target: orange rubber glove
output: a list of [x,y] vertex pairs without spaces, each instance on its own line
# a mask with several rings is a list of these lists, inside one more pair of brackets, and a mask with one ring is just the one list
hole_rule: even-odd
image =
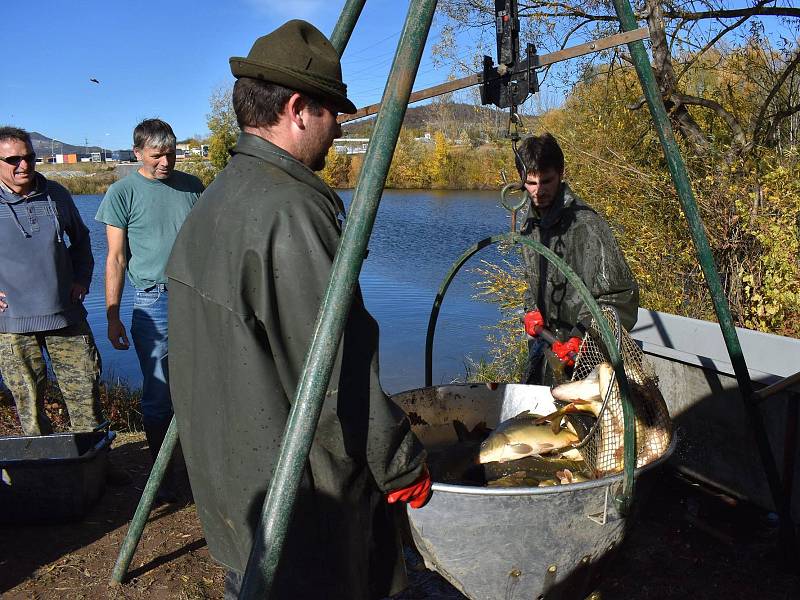
[[568,341],[564,342],[557,341],[552,344],[552,350],[566,366],[574,366],[581,343],[581,339],[577,337],[571,337]]
[[524,317],[524,327],[527,334],[532,337],[536,337],[538,334],[537,328],[538,329],[544,326],[544,321],[539,309],[527,312]]
[[431,487],[432,483],[427,466],[424,466],[422,475],[413,483],[406,487],[396,490],[387,493],[386,498],[388,503],[392,504],[399,501],[406,502],[413,508],[416,509],[425,505],[431,494]]

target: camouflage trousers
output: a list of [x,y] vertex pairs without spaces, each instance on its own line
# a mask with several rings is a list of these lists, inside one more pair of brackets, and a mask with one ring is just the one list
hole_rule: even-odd
[[14,398],[23,431],[27,435],[44,435],[52,433],[52,425],[44,410],[44,404],[47,381],[47,368],[44,356],[46,350],[68,410],[72,431],[88,431],[103,422],[99,398],[99,386],[101,362],[90,327],[85,319],[80,322],[61,329],[20,334],[16,333],[0,333],[0,370],[6,385]]

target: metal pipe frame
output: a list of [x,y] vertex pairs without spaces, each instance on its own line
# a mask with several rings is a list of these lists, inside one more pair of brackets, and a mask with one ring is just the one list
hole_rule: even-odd
[[113,568],[109,584],[113,587],[122,583],[127,573],[129,566],[140,540],[158,489],[162,481],[178,440],[177,423],[174,414],[157,457],[152,468],[141,497],[124,539],[117,559]]
[[[780,532],[784,558],[794,557],[796,548],[796,534],[791,518],[790,502],[780,478],[761,414],[754,400],[752,383],[724,290],[715,264],[684,163],[679,150],[643,41],[634,41],[627,44],[656,128],[663,149],[668,167],[686,217],[696,253],[706,281],[743,400],[746,412],[758,449],[774,504],[781,520]],[[637,28],[637,23],[629,0],[612,0],[623,31],[631,31]]]
[[301,479],[307,460],[340,341],[342,335],[393,154],[435,10],[437,0],[412,0],[386,86],[374,133],[375,142],[369,146],[353,199],[317,322],[287,423],[280,454],[261,513],[261,517],[247,565],[239,599],[268,598],[281,554]]
[[365,4],[366,0],[347,0],[345,5],[335,26],[330,38],[331,43],[341,57],[342,56],[352,34]]

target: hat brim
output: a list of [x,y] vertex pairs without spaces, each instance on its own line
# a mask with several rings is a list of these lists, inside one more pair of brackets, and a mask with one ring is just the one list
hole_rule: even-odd
[[229,62],[232,74],[237,78],[246,77],[263,80],[305,93],[316,99],[326,102],[339,113],[352,114],[357,113],[357,108],[343,93],[322,81],[316,78],[287,69],[275,64],[256,62],[244,57],[232,57]]

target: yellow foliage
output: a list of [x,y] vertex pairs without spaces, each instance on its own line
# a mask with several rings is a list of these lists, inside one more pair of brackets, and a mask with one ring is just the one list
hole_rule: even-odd
[[335,148],[331,147],[328,152],[324,168],[320,173],[321,178],[330,186],[336,188],[340,188],[347,187],[350,178],[351,164],[351,156],[345,153],[338,153]]

